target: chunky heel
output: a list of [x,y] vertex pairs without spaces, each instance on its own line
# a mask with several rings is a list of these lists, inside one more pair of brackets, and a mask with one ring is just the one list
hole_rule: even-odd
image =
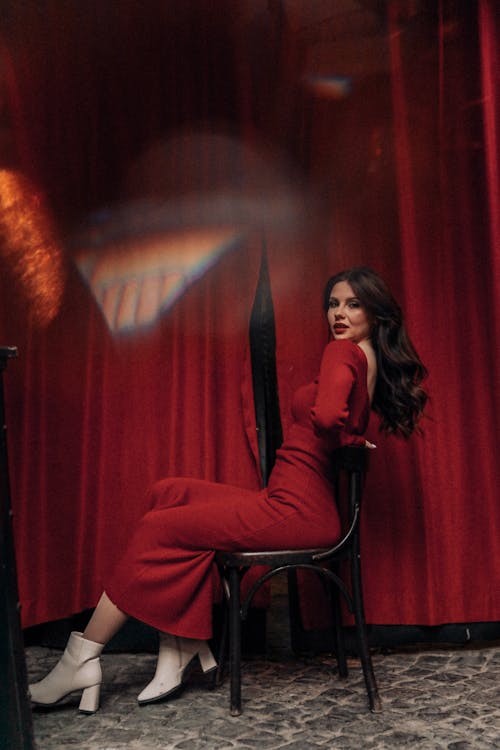
[[198,652],[198,656],[201,667],[204,673],[211,672],[217,668],[217,663],[208,644],[204,643],[200,648]]
[[140,705],[157,701],[177,693],[182,687],[184,679],[191,668],[197,657],[204,673],[211,672],[217,668],[217,664],[207,643],[203,641],[171,635],[167,633],[159,633],[159,651],[156,671],[153,679],[138,696],[138,701]]
[[79,712],[86,714],[91,714],[96,712],[99,708],[100,690],[100,683],[83,690],[79,707]]
[[99,657],[103,649],[103,644],[98,643],[87,640],[78,632],[72,632],[65,650],[59,661],[47,676],[40,681],[29,685],[29,694],[34,705],[53,706],[70,694],[78,691],[83,690],[80,708],[84,713],[92,713],[97,710],[99,702],[99,689],[102,677]]

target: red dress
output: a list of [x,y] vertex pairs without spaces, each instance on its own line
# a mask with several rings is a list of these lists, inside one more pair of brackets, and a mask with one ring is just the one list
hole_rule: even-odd
[[189,638],[208,639],[212,635],[211,616],[218,575],[214,559],[215,550],[285,549],[329,545],[337,539],[340,531],[339,522],[332,499],[331,451],[344,444],[364,444],[363,434],[368,424],[367,361],[362,350],[350,341],[331,341],[325,349],[318,379],[295,392],[292,408],[293,422],[287,438],[279,451],[266,490],[256,491],[200,480],[176,478],[160,480],[151,489],[151,509],[144,515],[134,533],[127,549],[104,587],[109,598],[126,613],[162,631]]

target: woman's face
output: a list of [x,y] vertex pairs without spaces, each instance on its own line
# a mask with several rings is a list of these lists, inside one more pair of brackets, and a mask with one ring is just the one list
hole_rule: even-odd
[[350,340],[357,344],[370,339],[372,330],[372,323],[348,282],[342,281],[335,284],[330,293],[329,306],[327,315],[328,323],[334,339]]

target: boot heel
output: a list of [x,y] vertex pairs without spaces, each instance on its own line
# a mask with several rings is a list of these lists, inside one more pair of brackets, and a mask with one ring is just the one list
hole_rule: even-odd
[[217,668],[217,663],[207,643],[203,644],[198,653],[198,657],[200,662],[201,667],[204,673],[210,672]]
[[79,710],[81,713],[90,714],[94,713],[99,709],[100,687],[100,683],[83,690],[79,706]]

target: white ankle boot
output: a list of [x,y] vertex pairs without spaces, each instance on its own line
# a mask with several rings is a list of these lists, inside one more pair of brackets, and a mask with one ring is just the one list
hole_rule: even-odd
[[197,656],[204,674],[217,668],[217,664],[208,645],[205,641],[184,638],[160,632],[160,641],[157,665],[154,678],[144,689],[138,697],[138,703],[143,704],[153,702],[169,695],[181,687],[183,675]]
[[60,660],[49,674],[39,682],[29,685],[29,692],[33,704],[47,706],[53,705],[72,692],[83,689],[79,710],[83,713],[93,713],[99,708],[99,699],[102,676],[99,657],[103,648],[103,644],[96,643],[83,638],[81,633],[72,632],[65,650]]

